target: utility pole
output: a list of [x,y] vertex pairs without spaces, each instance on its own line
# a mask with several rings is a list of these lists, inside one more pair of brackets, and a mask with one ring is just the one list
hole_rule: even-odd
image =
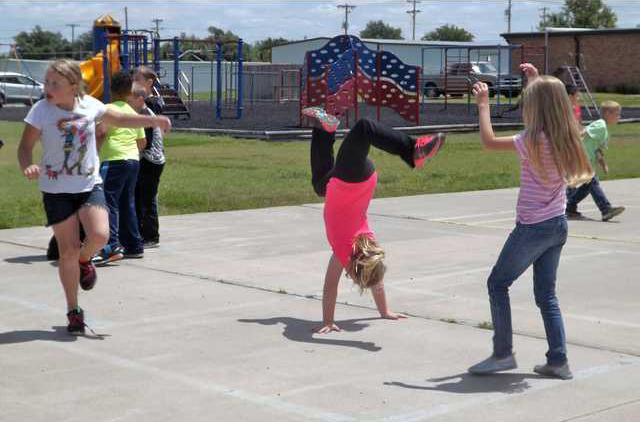
[[505,14],[507,21],[507,33],[510,33],[511,31],[512,11],[512,0],[509,0],[507,9],[505,10]]
[[542,13],[542,26],[545,27],[547,26],[547,7],[544,7],[541,9]]
[[344,9],[345,11],[345,19],[343,25],[345,31],[345,35],[348,35],[348,31],[349,23],[348,18],[349,20],[349,15],[353,9],[357,6],[346,4],[346,3],[342,5],[338,5],[336,6],[340,9]]
[[416,18],[416,15],[422,11],[416,9],[416,5],[422,1],[420,0],[406,0],[407,2],[412,4],[412,10],[406,12],[411,15],[412,15],[412,40],[415,40]]
[[64,26],[71,27],[71,44],[72,56],[74,56],[74,52],[75,32],[75,28],[80,25],[78,24],[73,23],[71,24],[67,24]]
[[162,21],[163,23],[163,19],[155,18],[156,19],[152,19],[152,21],[155,25],[156,38],[157,37],[159,37],[159,32],[160,28],[159,25]]
[[125,30],[128,31],[128,7],[124,7],[125,19]]

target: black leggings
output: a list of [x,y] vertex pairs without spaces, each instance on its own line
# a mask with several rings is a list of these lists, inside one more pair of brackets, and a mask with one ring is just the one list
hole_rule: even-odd
[[376,122],[366,119],[360,119],[353,127],[345,138],[338,152],[337,158],[334,163],[333,147],[335,140],[335,134],[327,132],[319,128],[314,128],[312,133],[311,152],[312,184],[316,193],[320,196],[324,196],[326,192],[326,185],[332,176],[346,182],[355,183],[366,181],[375,171],[374,165],[368,157],[370,145],[399,157],[413,169],[414,165],[413,156],[415,142],[412,138],[405,134],[394,130]]

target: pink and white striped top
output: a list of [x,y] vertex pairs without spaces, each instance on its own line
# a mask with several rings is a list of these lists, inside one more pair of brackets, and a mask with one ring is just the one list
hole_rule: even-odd
[[521,132],[514,137],[514,143],[519,156],[521,165],[520,188],[518,196],[516,222],[523,224],[535,224],[564,214],[566,207],[566,183],[558,171],[553,159],[551,147],[544,134],[540,134],[543,147],[541,161],[547,176],[546,182],[537,172],[528,158],[528,153],[525,143],[525,132]]

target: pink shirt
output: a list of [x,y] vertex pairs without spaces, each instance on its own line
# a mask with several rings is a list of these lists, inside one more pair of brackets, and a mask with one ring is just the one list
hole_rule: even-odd
[[542,165],[547,175],[547,182],[540,177],[529,161],[527,149],[525,143],[525,132],[521,132],[514,137],[514,143],[519,156],[521,165],[520,188],[517,205],[517,222],[524,224],[535,224],[564,214],[566,206],[566,183],[558,171],[553,159],[551,147],[545,137],[541,134],[542,147]]
[[368,234],[373,238],[373,232],[369,229],[367,213],[368,207],[374,193],[377,182],[377,175],[375,171],[366,181],[357,183],[349,183],[333,177],[328,181],[325,199],[324,212],[325,228],[328,241],[334,253],[344,268],[347,268],[352,254],[353,242],[356,236],[364,233]]

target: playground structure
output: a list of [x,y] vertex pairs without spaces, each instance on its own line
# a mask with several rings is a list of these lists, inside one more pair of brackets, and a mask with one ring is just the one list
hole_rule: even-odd
[[[161,54],[161,43],[171,43],[170,55],[173,59],[173,84],[159,83],[155,88],[157,92],[165,101],[165,114],[169,115],[190,117],[185,101],[193,98],[192,82],[180,68],[180,61],[186,52],[181,52],[180,46],[181,40],[177,37],[166,39],[159,38],[155,32],[143,30],[122,30],[120,24],[110,16],[106,15],[94,20],[94,56],[80,64],[84,80],[88,87],[89,94],[106,102],[110,102],[110,76],[121,70],[129,70],[133,67],[152,65],[153,69],[161,76],[160,58]],[[223,118],[223,110],[234,110],[233,118],[241,119],[243,107],[243,42],[240,38],[236,43],[238,52],[236,62],[224,63],[223,51],[225,47],[224,43],[202,40],[197,42],[208,47],[215,43],[215,53],[216,61],[215,84],[216,106],[215,118],[219,119]],[[212,73],[212,92],[213,90],[213,71]],[[194,44],[194,39],[188,41]],[[213,70],[213,58],[211,64]]]
[[301,79],[300,109],[311,106],[323,106],[332,114],[349,117],[348,112],[353,108],[356,121],[359,117],[360,100],[376,108],[376,118],[380,120],[380,107],[390,107],[406,120],[418,125],[420,118],[420,76],[422,72],[420,67],[405,64],[392,53],[381,50],[374,51],[365,46],[361,40],[354,36],[340,35],[332,39],[320,49],[308,51],[305,56]]

